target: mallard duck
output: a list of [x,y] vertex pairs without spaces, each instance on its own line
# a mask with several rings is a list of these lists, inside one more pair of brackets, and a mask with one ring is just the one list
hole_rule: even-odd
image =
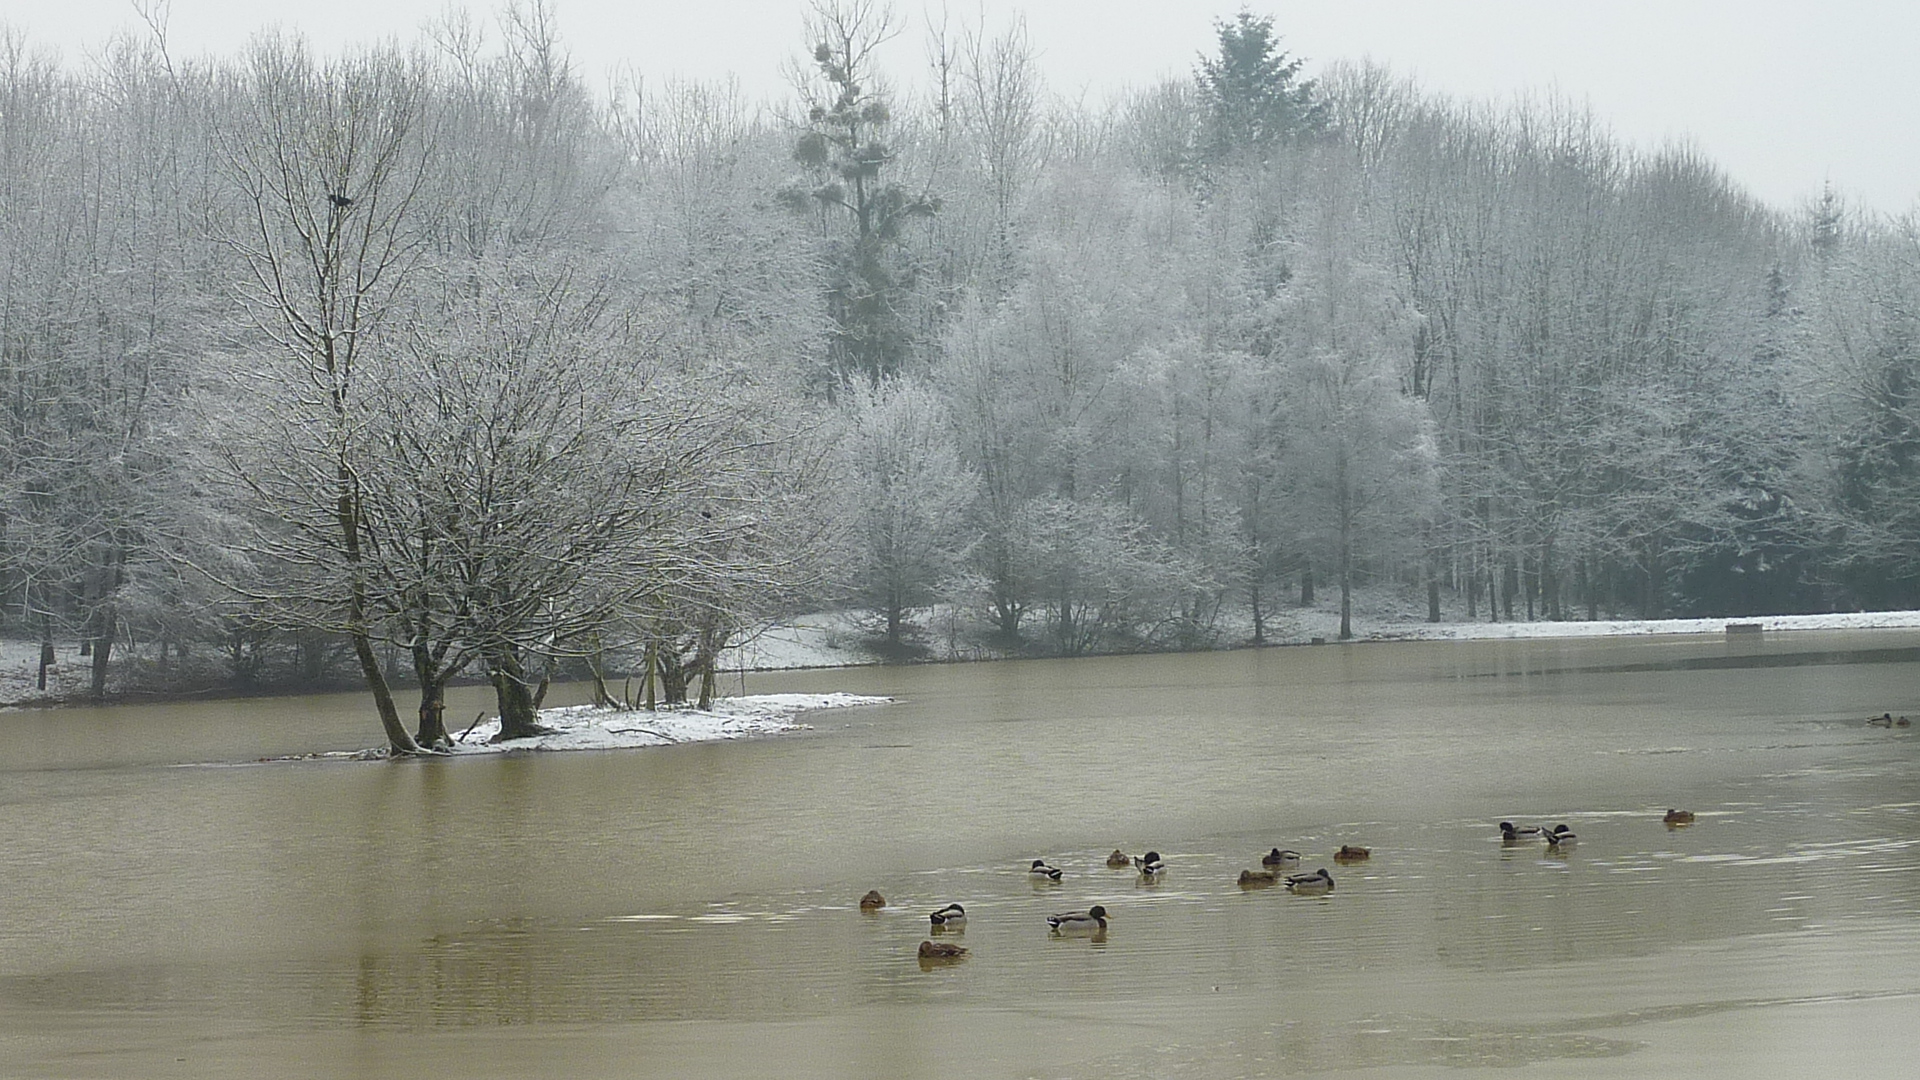
[[1891,727],[1894,723],[1894,719],[1890,713],[1884,713],[1877,717],[1872,717],[1866,722],[1871,726],[1876,726]]
[[1132,859],[1123,851],[1117,848],[1106,858],[1106,865],[1110,868],[1123,869],[1132,865]]
[[1501,821],[1499,825],[1503,841],[1514,842],[1539,838],[1545,834],[1546,830],[1538,826],[1517,826],[1509,821]]
[[1102,905],[1094,905],[1088,910],[1049,915],[1047,921],[1051,931],[1062,934],[1075,933],[1091,933],[1105,930],[1107,926],[1107,911]]
[[1287,868],[1299,865],[1301,857],[1299,852],[1288,849],[1280,849],[1275,847],[1262,860],[1262,865],[1269,868]]
[[886,905],[886,901],[883,895],[876,890],[871,890],[859,899],[858,905],[861,911],[871,911],[879,909]]
[[917,955],[920,960],[953,960],[965,957],[969,951],[966,947],[924,940],[918,947]]
[[1669,826],[1682,826],[1694,823],[1696,816],[1694,812],[1687,810],[1670,809],[1664,815],[1663,822]]
[[1042,878],[1053,881],[1060,881],[1063,875],[1063,871],[1048,865],[1042,859],[1034,859],[1029,870],[1030,875],[1036,878]]
[[1334,881],[1329,873],[1324,867],[1312,874],[1294,875],[1285,878],[1285,885],[1288,891],[1302,895],[1312,895],[1328,893],[1334,890]]
[[1333,856],[1336,862],[1345,863],[1364,861],[1370,858],[1370,848],[1348,845],[1343,845]]
[[1133,864],[1143,876],[1156,876],[1165,870],[1165,863],[1158,852],[1150,850],[1142,856],[1133,858]]
[[1565,849],[1574,846],[1579,838],[1564,824],[1558,824],[1552,831],[1544,834],[1550,849]]
[[1271,886],[1279,882],[1280,874],[1278,870],[1269,870],[1261,871],[1243,870],[1238,879],[1238,885],[1243,888],[1257,888]]
[[929,917],[932,925],[937,928],[956,928],[964,926],[967,918],[964,908],[959,903],[952,903],[931,913]]
[[1906,727],[1910,726],[1911,722],[1907,716],[1903,715],[1895,719],[1893,726],[1900,727]]

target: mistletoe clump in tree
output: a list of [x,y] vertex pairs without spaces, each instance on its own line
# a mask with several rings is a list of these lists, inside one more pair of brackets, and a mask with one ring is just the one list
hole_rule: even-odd
[[924,192],[915,194],[882,175],[897,155],[884,139],[892,114],[884,92],[876,88],[873,52],[894,34],[890,9],[862,0],[836,4],[822,0],[808,16],[808,31],[817,44],[812,55],[818,79],[806,89],[806,128],[794,145],[794,158],[813,174],[814,186],[795,186],[782,195],[791,206],[819,211],[828,228],[839,228],[829,243],[832,377],[843,380],[859,373],[871,384],[901,371],[914,335],[906,309],[915,277],[902,241],[902,228],[912,219],[932,216],[939,202]]

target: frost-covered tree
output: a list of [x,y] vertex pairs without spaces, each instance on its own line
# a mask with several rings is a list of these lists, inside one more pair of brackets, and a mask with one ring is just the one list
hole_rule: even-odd
[[1920,602],[1920,463],[1920,221],[1912,216],[1841,239],[1838,228],[1815,219],[1815,250],[1822,255],[1801,347],[1810,424],[1818,438],[1819,452],[1809,459],[1833,572],[1857,604],[1876,606]]
[[910,609],[931,604],[960,572],[973,545],[967,521],[974,497],[974,480],[960,460],[943,405],[929,389],[907,381],[889,381],[872,388],[852,387],[846,397],[847,432],[841,447],[848,508],[851,564],[846,568],[856,601],[885,617],[885,643],[890,654],[899,655],[905,647],[905,620]]
[[[127,621],[129,589],[145,591],[170,576],[155,529],[153,493],[170,483],[174,462],[163,442],[164,427],[185,385],[211,303],[207,253],[199,239],[207,197],[206,143],[189,90],[172,84],[155,51],[125,40],[113,41],[88,82],[68,75],[9,33],[0,37],[0,342],[0,376],[9,415],[0,443],[0,585],[37,634],[76,632],[91,662],[90,685],[95,698],[104,695],[114,649],[137,630]],[[137,631],[159,630],[155,620],[143,620]]]
[[235,205],[221,238],[240,271],[239,298],[250,340],[238,358],[235,387],[252,381],[266,394],[255,409],[278,420],[277,431],[247,426],[226,457],[232,477],[270,520],[278,558],[309,571],[304,588],[289,592],[266,583],[263,595],[297,622],[339,631],[349,638],[394,752],[415,752],[419,747],[401,722],[375,646],[384,612],[373,590],[373,568],[389,545],[372,513],[365,481],[376,450],[362,435],[381,393],[374,375],[396,347],[394,324],[425,251],[421,207],[434,146],[430,74],[421,60],[390,49],[321,62],[296,42],[270,37],[257,41],[244,61],[226,74],[220,141]]
[[1282,466],[1301,543],[1319,551],[1334,566],[1341,599],[1340,639],[1352,638],[1352,590],[1357,561],[1368,556],[1387,559],[1410,550],[1432,508],[1434,449],[1425,403],[1405,391],[1413,321],[1393,280],[1381,270],[1365,224],[1338,173],[1330,169],[1319,176],[1322,187],[1299,245],[1285,316],[1287,357],[1282,374],[1290,446]]

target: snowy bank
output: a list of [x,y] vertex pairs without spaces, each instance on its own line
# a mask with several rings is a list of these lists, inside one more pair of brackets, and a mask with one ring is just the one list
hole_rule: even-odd
[[[1464,619],[1460,610],[1438,624],[1425,622],[1425,598],[1375,587],[1357,594],[1353,622],[1356,641],[1520,639],[1707,634],[1723,634],[1728,624],[1757,625],[1765,631],[1920,628],[1920,610],[1675,619],[1551,620],[1490,622]],[[766,630],[724,655],[722,668],[755,671],[856,666],[883,662],[867,646],[873,620],[858,612],[826,612],[802,616]],[[1340,619],[1336,595],[1323,591],[1330,599],[1315,607],[1285,607],[1269,613],[1264,627],[1267,644],[1286,645],[1336,640]],[[951,646],[939,623],[948,615],[943,609],[921,609],[909,613],[909,622],[920,640],[931,643],[927,657],[934,661],[994,659],[990,653]],[[1251,645],[1252,621],[1237,613],[1221,620],[1217,648]]]
[[[1353,624],[1357,641],[1453,640],[1721,634],[1729,623],[1757,625],[1766,631],[1920,628],[1920,610],[1684,619],[1492,622],[1466,619],[1462,598],[1448,594],[1441,623],[1426,623],[1425,597],[1402,589],[1375,586],[1356,590]],[[759,671],[858,666],[883,662],[870,646],[875,619],[866,613],[841,611],[803,615],[764,629],[722,655],[721,669]],[[56,643],[58,661],[44,692],[35,685],[40,645],[35,641],[0,638],[0,708],[86,701],[89,665],[71,642]],[[1286,606],[1267,613],[1264,630],[1268,644],[1284,645],[1336,640],[1339,623],[1337,595],[1323,589],[1321,603],[1311,607]],[[997,659],[993,651],[966,645],[964,636],[954,632],[951,609],[937,608],[912,611],[910,621],[931,662]],[[1251,645],[1252,625],[1244,611],[1222,616],[1214,643],[1219,649]],[[657,719],[666,714],[611,714],[588,721],[549,715],[548,726],[623,726],[620,716],[642,716],[637,727],[664,730]],[[201,686],[219,685],[220,676],[212,650],[196,650],[195,661],[203,665]],[[117,651],[109,683],[110,697],[127,688],[128,674],[125,651]],[[749,713],[715,713],[735,721],[735,732],[697,737],[738,737],[753,720]],[[492,731],[482,727],[466,738],[469,745]],[[831,703],[793,706],[793,710],[838,707]]]
[[1894,611],[1684,619],[1510,622],[1506,623],[1469,623],[1407,624],[1379,630],[1366,636],[1378,640],[1444,640],[1706,634],[1724,633],[1729,625],[1757,627],[1764,631],[1920,628],[1920,611]]
[[543,710],[539,721],[555,733],[497,743],[488,741],[499,731],[498,718],[486,720],[459,735],[455,754],[477,754],[524,750],[558,751],[638,748],[688,742],[726,740],[805,729],[796,718],[805,711],[885,704],[892,698],[839,693],[820,694],[771,694],[715,699],[711,709],[673,708],[654,710],[624,710],[588,705]]

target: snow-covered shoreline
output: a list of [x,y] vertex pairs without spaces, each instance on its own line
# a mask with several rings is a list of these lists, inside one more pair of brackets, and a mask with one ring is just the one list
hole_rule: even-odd
[[[768,694],[716,699],[709,710],[673,706],[652,711],[587,705],[557,707],[540,711],[540,723],[551,730],[550,734],[492,743],[499,730],[498,718],[485,719],[456,734],[452,750],[436,756],[473,757],[510,753],[637,749],[695,742],[725,741],[809,730],[798,718],[804,712],[888,704],[891,697],[836,692],[820,694]],[[264,759],[260,763],[337,760],[346,761],[382,760],[390,756],[385,746],[355,751],[334,751]]]
[[802,712],[886,704],[893,698],[836,692],[823,694],[767,694],[715,699],[710,709],[678,708],[625,710],[589,705],[561,707],[541,711],[539,723],[554,730],[552,734],[495,743],[490,741],[499,729],[498,717],[484,720],[466,732],[458,733],[454,754],[479,754],[526,750],[550,751],[628,749],[691,742],[728,740],[807,729],[797,718]]
[[[1465,621],[1425,622],[1423,603],[1382,591],[1361,597],[1355,615],[1356,642],[1574,638],[1722,634],[1729,624],[1755,625],[1768,633],[1809,630],[1920,629],[1920,610],[1680,619],[1571,621]],[[866,646],[867,633],[857,612],[829,612],[795,618],[767,630],[728,652],[721,667],[729,671],[783,671],[876,665],[884,661]],[[39,650],[37,643],[0,638],[0,708],[53,706],[86,701],[86,667],[72,644],[59,645],[60,663],[46,692],[34,686]],[[1338,610],[1328,607],[1280,609],[1267,618],[1265,630],[1269,645],[1300,645],[1337,639]],[[928,662],[948,662],[996,658],[959,648],[936,646],[927,649]],[[1232,625],[1221,629],[1219,649],[1248,646],[1252,627]],[[939,640],[939,612],[916,612],[916,630],[922,639]],[[736,730],[750,724],[749,717],[735,716]],[[117,677],[109,692],[119,692]],[[468,742],[482,736],[477,729]]]
[[1377,640],[1453,640],[1709,634],[1724,633],[1729,625],[1756,626],[1765,631],[1920,628],[1920,611],[1896,611],[1738,617],[1643,620],[1556,621],[1497,623],[1421,623],[1376,630],[1367,637]]
[[[1365,612],[1355,611],[1355,642],[1576,638],[1635,636],[1722,634],[1729,624],[1757,625],[1765,632],[1824,630],[1920,628],[1920,610],[1675,619],[1627,619],[1584,621],[1468,621],[1426,622],[1412,604],[1392,605],[1376,595]],[[863,666],[883,662],[863,648],[857,620],[846,612],[829,612],[797,618],[767,631],[729,652],[727,668],[766,671]],[[1336,608],[1284,608],[1268,619],[1265,633],[1269,645],[1300,645],[1336,639],[1339,621]],[[1248,647],[1252,627],[1235,627],[1224,634],[1228,641],[1219,648]],[[967,655],[941,655],[937,648],[929,659],[934,662],[989,658]],[[921,631],[926,632],[927,613],[917,613]]]

